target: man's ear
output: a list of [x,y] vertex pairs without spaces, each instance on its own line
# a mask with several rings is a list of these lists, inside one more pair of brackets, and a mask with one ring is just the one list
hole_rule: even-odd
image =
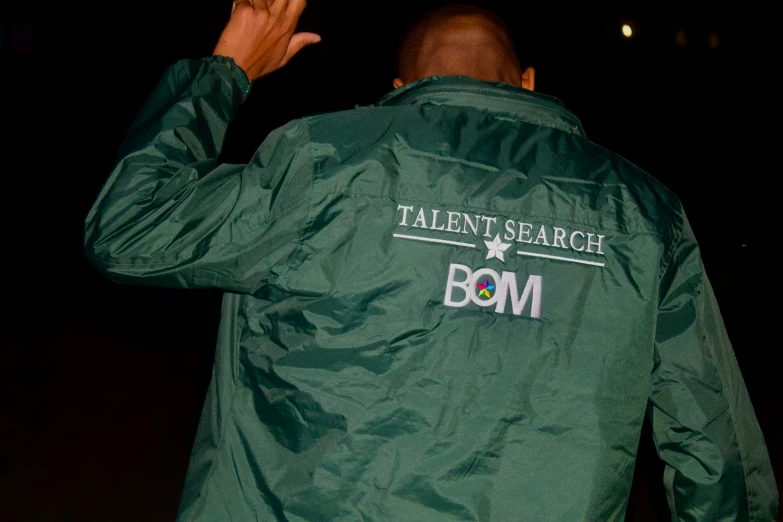
[[523,88],[534,92],[535,82],[535,70],[532,66],[525,69],[522,75],[521,86]]
[[404,84],[404,82],[399,78],[395,78],[392,83],[394,88],[397,89],[403,86]]

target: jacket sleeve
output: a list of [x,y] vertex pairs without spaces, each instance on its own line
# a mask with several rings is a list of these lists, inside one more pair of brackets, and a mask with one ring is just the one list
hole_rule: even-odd
[[309,157],[307,123],[295,121],[271,133],[248,165],[218,164],[218,159],[228,124],[250,89],[244,73],[227,57],[180,61],[168,69],[131,127],[120,153],[120,159],[86,218],[84,242],[87,256],[101,271],[118,282],[173,287],[217,287],[236,292],[255,292],[275,269],[285,264],[295,248],[308,211],[307,201],[312,183],[312,163]]
[[651,393],[648,408],[658,453],[665,463],[664,482],[673,521],[775,521],[778,513],[778,493],[765,443],[723,323],[713,291],[705,273],[698,247],[684,213],[682,232],[673,249],[660,281],[660,300],[656,329]]

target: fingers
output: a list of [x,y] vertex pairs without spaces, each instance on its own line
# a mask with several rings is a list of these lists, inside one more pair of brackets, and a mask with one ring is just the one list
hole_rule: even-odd
[[233,58],[236,64],[246,73],[248,78],[252,81],[271,73],[285,65],[302,49],[321,40],[319,35],[305,32],[295,33],[298,20],[306,4],[306,0],[234,0],[231,17],[212,54]]
[[245,6],[253,8],[253,3],[249,0],[234,0],[233,4],[232,5],[232,14],[238,6]]
[[277,15],[286,14],[289,1],[287,0],[235,0],[232,5],[232,14],[238,6],[247,6],[252,8],[255,10],[266,10],[273,14]]
[[[254,9],[261,10],[267,10],[274,15],[287,17],[292,16],[298,18],[301,14],[306,4],[306,0],[297,0],[293,2],[289,2],[289,0],[235,0],[232,5],[232,14],[238,6],[248,6]],[[291,6],[293,3],[293,9]]]
[[288,0],[267,0],[270,12],[271,13],[277,15],[283,14],[286,12],[286,8],[288,4]]
[[320,42],[321,38],[318,34],[305,32],[301,32],[293,35],[290,41],[284,57],[281,63],[281,66],[287,64],[289,60],[306,46]]
[[533,67],[529,67],[522,73],[521,82],[521,87],[529,90],[534,91],[535,87],[535,70]]
[[[305,47],[309,45],[315,44],[321,41],[320,35],[308,32],[300,32],[294,34],[291,38],[284,57],[281,66],[287,64],[290,60],[295,55]],[[291,17],[294,27],[298,22],[298,20],[307,4],[307,0],[286,0],[288,4],[288,8],[287,15]]]
[[288,0],[288,10],[291,15],[297,18],[301,15],[303,11],[307,4],[307,0]]

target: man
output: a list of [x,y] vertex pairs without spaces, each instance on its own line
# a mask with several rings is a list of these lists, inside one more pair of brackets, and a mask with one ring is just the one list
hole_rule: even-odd
[[254,81],[282,66],[318,35],[294,32],[305,0],[240,0],[211,58],[177,63],[166,74],[130,131],[118,164],[86,220],[86,250],[95,265],[119,282],[190,288],[219,287],[226,291],[213,376],[194,447],[179,516],[179,521],[623,520],[644,414],[651,417],[674,520],[774,520],[778,509],[777,492],[765,445],[680,202],[669,190],[627,162],[587,140],[578,119],[557,100],[534,93],[534,70],[521,70],[507,28],[493,15],[472,6],[449,7],[421,18],[404,37],[396,89],[373,106],[297,120],[271,133],[247,166],[217,163],[226,128]]

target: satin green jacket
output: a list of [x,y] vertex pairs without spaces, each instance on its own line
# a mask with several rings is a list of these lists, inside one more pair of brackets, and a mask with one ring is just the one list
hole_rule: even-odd
[[508,85],[455,76],[428,78],[397,89],[372,106],[300,119],[272,132],[246,166],[218,162],[227,127],[249,91],[248,80],[229,58],[177,62],[168,70],[129,131],[118,162],[86,219],[85,248],[91,262],[119,283],[225,290],[213,377],[194,444],[178,520],[184,522],[307,521],[611,521],[624,519],[644,416],[651,419],[674,521],[772,521],[778,513],[778,496],[767,450],[694,239],[678,198],[663,185],[623,159],[588,140],[578,119],[557,100]]

